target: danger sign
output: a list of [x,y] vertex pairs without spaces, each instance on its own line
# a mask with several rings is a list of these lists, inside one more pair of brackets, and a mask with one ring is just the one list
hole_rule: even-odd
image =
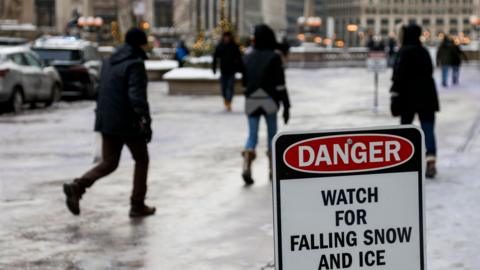
[[377,72],[382,72],[386,71],[387,67],[387,57],[385,53],[386,52],[382,52],[374,51],[373,52],[369,52],[366,62],[367,69],[370,71]]
[[414,126],[400,126],[398,127],[315,132],[280,133],[274,140],[274,177],[275,253],[277,270],[294,270],[313,269],[317,270],[344,269],[425,270],[423,211],[423,175],[424,153],[422,132]]

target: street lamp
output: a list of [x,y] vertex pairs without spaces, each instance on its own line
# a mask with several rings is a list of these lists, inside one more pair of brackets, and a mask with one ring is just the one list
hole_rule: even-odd
[[82,17],[84,16],[80,17],[79,16],[77,24],[78,26],[86,29],[87,30],[91,30],[94,28],[98,28],[102,26],[103,24],[103,19],[100,17],[91,17],[93,16],[86,17]]

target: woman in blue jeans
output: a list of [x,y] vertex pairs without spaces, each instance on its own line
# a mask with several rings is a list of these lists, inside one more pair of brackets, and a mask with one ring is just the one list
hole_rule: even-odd
[[243,78],[244,81],[246,102],[245,107],[245,111],[247,115],[249,128],[248,137],[242,156],[244,157],[242,176],[246,184],[250,185],[254,183],[251,173],[251,166],[253,161],[257,156],[255,151],[258,140],[258,132],[260,120],[263,116],[266,120],[268,132],[268,150],[267,155],[269,159],[270,169],[270,180],[272,176],[271,151],[272,147],[272,140],[277,131],[277,113],[279,110],[280,103],[283,104],[283,114],[284,122],[287,123],[289,119],[289,112],[290,104],[286,87],[285,86],[285,78],[283,65],[281,57],[275,50],[277,46],[275,35],[271,28],[266,25],[259,25],[255,27],[254,38],[254,50],[245,57],[245,70]]

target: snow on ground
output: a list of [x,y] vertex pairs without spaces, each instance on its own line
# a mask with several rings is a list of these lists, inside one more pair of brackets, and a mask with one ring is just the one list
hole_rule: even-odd
[[174,69],[178,67],[178,62],[173,60],[146,60],[145,62],[145,66],[146,70],[170,70]]
[[[151,163],[148,202],[157,206],[157,215],[134,222],[127,217],[133,163],[125,149],[119,169],[89,190],[82,201],[82,216],[74,217],[67,212],[61,190],[62,183],[80,175],[92,165],[95,137],[92,131],[94,103],[85,101],[69,103],[62,102],[52,108],[29,111],[19,116],[4,115],[0,116],[0,231],[0,269],[233,269],[260,269],[273,261],[271,187],[268,181],[265,126],[262,122],[258,158],[254,165],[255,186],[244,189],[240,176],[241,166],[240,152],[246,138],[246,121],[242,110],[244,99],[238,96],[234,101],[234,113],[225,113],[220,97],[167,96],[165,83],[150,83],[149,94],[153,117],[154,139],[150,145]],[[477,170],[480,159],[480,110],[478,104],[480,97],[480,68],[468,66],[463,73],[461,86],[440,90],[442,112],[438,115],[439,177],[426,184],[426,201],[428,270],[479,270],[480,235],[476,232],[480,222],[480,174]],[[286,73],[293,106],[291,123],[287,126],[281,125],[281,130],[310,130],[398,124],[398,120],[390,117],[388,110],[389,73],[380,74],[380,112],[373,113],[373,75],[362,69],[341,68],[312,70],[291,69]]]

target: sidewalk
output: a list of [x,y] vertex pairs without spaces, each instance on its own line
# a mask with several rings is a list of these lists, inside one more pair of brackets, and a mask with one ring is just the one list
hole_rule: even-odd
[[[133,164],[126,149],[118,171],[97,183],[84,197],[81,217],[72,217],[65,207],[60,185],[82,173],[92,165],[94,136],[92,132],[94,103],[89,102],[61,103],[52,109],[28,112],[20,116],[0,116],[0,213],[0,269],[172,269],[221,270],[261,269],[273,261],[271,190],[267,169],[265,125],[262,121],[257,160],[254,164],[255,186],[244,189],[241,177],[241,152],[247,133],[246,119],[243,113],[243,96],[235,99],[233,113],[224,113],[220,97],[167,96],[165,83],[152,83],[149,95],[153,117],[154,138],[150,146],[151,165],[148,201],[157,207],[157,215],[143,220],[133,221],[128,218],[129,197]],[[478,268],[480,212],[480,174],[477,169],[480,159],[480,70],[476,67],[464,68],[461,86],[440,90],[442,112],[438,115],[439,177],[426,185],[427,242],[428,268],[434,270],[474,270]],[[398,124],[398,119],[391,118],[388,112],[390,73],[380,74],[380,113],[373,113],[373,75],[362,69],[333,69],[309,70],[291,69],[286,73],[292,101],[291,122],[288,126],[281,125],[282,130],[327,129]]]

